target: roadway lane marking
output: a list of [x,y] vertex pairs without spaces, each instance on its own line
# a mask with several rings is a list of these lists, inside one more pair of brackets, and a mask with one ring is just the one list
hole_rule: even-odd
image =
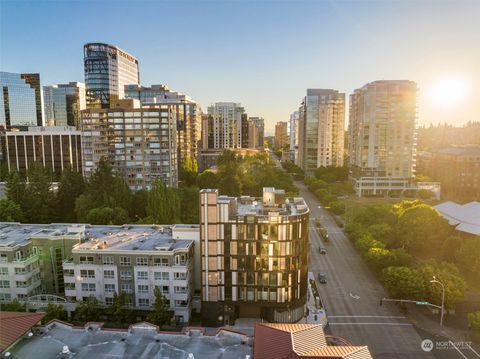
[[480,358],[480,354],[476,351],[469,345],[467,345],[469,349],[473,351],[476,355],[476,356]]
[[348,316],[344,315],[345,316],[339,315],[329,315],[329,318],[383,318],[402,319],[406,319],[406,317],[404,316],[383,316],[365,315],[356,315],[358,316],[352,315]]
[[468,359],[468,357],[467,357],[457,348],[453,342],[449,341],[449,345],[450,343],[456,351],[457,349],[457,351],[463,358]]
[[356,295],[353,295],[350,291],[349,295],[351,295],[349,296],[357,300],[360,299],[360,296]]
[[[335,323],[329,322],[329,325],[375,325],[394,326],[413,326],[413,324],[409,323],[378,323],[372,322],[356,323],[352,322],[344,323]],[[331,318],[329,315],[328,318]]]

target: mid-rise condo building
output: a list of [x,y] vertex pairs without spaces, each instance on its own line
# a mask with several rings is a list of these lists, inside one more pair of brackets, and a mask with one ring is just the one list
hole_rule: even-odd
[[285,147],[289,144],[288,137],[288,123],[286,122],[277,122],[275,126],[275,146],[279,148],[281,148]]
[[218,149],[231,149],[244,147],[245,139],[245,133],[242,137],[242,126],[245,131],[245,129],[247,118],[244,108],[238,103],[228,102],[218,102],[213,105],[208,107],[208,111],[209,121],[207,130],[210,138],[208,139],[209,148]]

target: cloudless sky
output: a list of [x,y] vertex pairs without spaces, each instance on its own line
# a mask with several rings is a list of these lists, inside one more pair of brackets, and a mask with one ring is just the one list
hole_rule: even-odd
[[[446,1],[430,0],[402,1],[155,1],[13,1],[0,0],[0,70],[12,72],[40,72],[42,85],[83,80],[83,44],[89,42],[104,42],[116,45],[137,57],[140,63],[140,80],[143,85],[166,84],[171,88],[187,94],[201,103],[203,108],[216,101],[242,102],[250,116],[261,116],[265,118],[268,132],[272,132],[275,122],[288,120],[290,113],[297,109],[307,88],[333,88],[349,94],[368,82],[383,79],[407,79],[416,81],[419,86],[419,124],[446,122],[457,125],[480,119],[480,1]],[[446,107],[430,95],[439,79],[455,76],[466,87],[464,102]]]

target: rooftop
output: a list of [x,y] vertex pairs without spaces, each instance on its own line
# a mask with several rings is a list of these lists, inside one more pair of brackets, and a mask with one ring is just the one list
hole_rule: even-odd
[[251,339],[243,334],[220,329],[215,335],[204,335],[200,328],[181,333],[173,333],[159,332],[157,327],[149,323],[139,323],[131,326],[128,331],[103,329],[97,325],[84,328],[74,327],[58,321],[46,327],[44,334],[23,340],[11,349],[11,353],[17,358],[29,358],[34,352],[36,357],[44,359],[69,358],[82,359],[115,357],[129,359],[163,358],[178,359],[191,358],[197,359],[218,358],[224,359],[243,358],[252,354]]
[[[14,343],[24,335],[44,317],[45,313],[40,312],[38,313],[12,312],[0,312],[0,318],[1,326],[2,330],[0,330],[0,352],[4,350]],[[9,330],[5,330],[6,327]]]
[[434,206],[446,220],[448,220],[449,224],[456,226],[456,230],[475,235],[480,235],[480,202],[475,201],[461,205],[451,201],[449,201],[438,205]]
[[480,156],[480,146],[478,145],[465,145],[463,146],[453,146],[433,149],[432,152],[435,153],[440,154],[444,154],[458,156]]

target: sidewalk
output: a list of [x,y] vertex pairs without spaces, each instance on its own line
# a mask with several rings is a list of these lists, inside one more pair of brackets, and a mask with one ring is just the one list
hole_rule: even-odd
[[480,334],[476,333],[472,330],[464,330],[453,328],[446,326],[441,327],[439,323],[439,316],[437,322],[424,315],[418,308],[414,307],[408,309],[407,316],[415,326],[432,334],[435,335],[448,338],[454,342],[470,341],[480,346]]

